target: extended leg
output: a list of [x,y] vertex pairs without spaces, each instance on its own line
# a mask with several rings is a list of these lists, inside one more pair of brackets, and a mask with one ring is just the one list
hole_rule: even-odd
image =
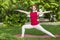
[[34,28],[29,24],[25,24],[27,25],[23,25],[22,28],[22,33],[21,37],[24,37],[25,29],[29,29]]
[[25,29],[24,27],[26,26],[24,24],[22,27],[22,32],[21,37],[24,37]]
[[55,36],[51,33],[43,28],[41,25],[37,25],[37,27],[34,27],[39,30],[40,30],[45,33],[49,35],[50,36],[54,37],[55,39]]

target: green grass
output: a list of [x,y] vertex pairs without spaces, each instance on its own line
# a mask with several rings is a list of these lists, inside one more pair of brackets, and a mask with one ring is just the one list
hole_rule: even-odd
[[60,40],[60,38],[23,38],[25,39],[20,39],[23,40]]
[[[14,26],[0,26],[0,39],[3,38],[1,39],[6,38],[3,40],[7,39],[6,40],[8,39],[13,40],[11,39],[16,40],[60,40],[60,38],[26,38],[20,39],[22,38],[11,37],[14,36],[16,34],[21,34],[21,28],[16,26],[12,27]],[[50,25],[42,25],[45,29],[53,33],[54,34],[60,34],[60,25],[56,26]],[[26,29],[26,33],[25,34],[38,35],[44,35],[46,34],[36,29]],[[9,37],[6,36],[7,34],[8,36]],[[6,34],[6,35],[5,36],[5,34]]]

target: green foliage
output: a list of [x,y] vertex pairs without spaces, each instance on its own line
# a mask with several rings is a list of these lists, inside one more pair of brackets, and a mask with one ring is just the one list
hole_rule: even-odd
[[[21,13],[14,11],[18,9],[29,11],[31,10],[30,7],[31,5],[36,4],[37,4],[38,8],[40,9],[40,8],[44,10],[42,11],[48,10],[52,10],[55,15],[59,15],[57,17],[58,20],[60,15],[58,13],[60,9],[58,8],[60,7],[59,4],[59,0],[55,1],[57,0],[46,0],[48,1],[44,0],[0,0],[0,23],[1,21],[5,23],[5,24],[16,25],[22,25],[27,21],[26,18],[27,18],[26,14]],[[59,10],[58,11],[58,9],[59,9]]]
[[[6,16],[5,19],[4,23],[8,25],[16,26],[20,26],[24,24],[26,20],[26,15],[22,14],[24,15],[20,14],[11,14],[13,15]],[[21,17],[21,15],[22,15],[22,16]]]
[[[41,40],[39,39],[44,40],[60,40],[60,38],[18,38],[14,35],[19,34],[21,34],[21,28],[20,27],[16,27],[15,25],[15,27],[11,26],[7,26],[3,27],[5,26],[0,26],[0,40]],[[57,31],[60,31],[60,25],[54,25],[56,26],[52,25],[42,25],[45,29],[53,33],[54,34],[60,34],[60,32]],[[41,35],[45,35],[46,34],[38,30],[34,29],[26,29],[26,34],[37,35],[37,36]],[[48,28],[48,26],[49,26],[49,27]],[[38,33],[37,34],[37,32],[38,32]]]
[[58,21],[60,21],[60,12],[58,12],[57,14],[58,18],[57,16]]

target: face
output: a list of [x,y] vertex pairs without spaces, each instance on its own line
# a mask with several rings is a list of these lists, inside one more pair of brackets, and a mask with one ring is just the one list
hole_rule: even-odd
[[36,6],[32,6],[32,10],[35,11],[36,10]]

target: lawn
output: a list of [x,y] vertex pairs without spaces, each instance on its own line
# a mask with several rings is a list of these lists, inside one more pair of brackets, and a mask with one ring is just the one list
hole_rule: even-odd
[[[60,38],[17,38],[13,35],[20,34],[21,34],[21,28],[16,26],[0,26],[0,39],[3,40],[60,40]],[[60,34],[60,25],[56,26],[55,24],[55,26],[51,25],[42,25],[45,29],[53,33],[54,34]],[[26,34],[37,35],[44,35],[46,34],[38,30],[34,29],[26,29]]]

